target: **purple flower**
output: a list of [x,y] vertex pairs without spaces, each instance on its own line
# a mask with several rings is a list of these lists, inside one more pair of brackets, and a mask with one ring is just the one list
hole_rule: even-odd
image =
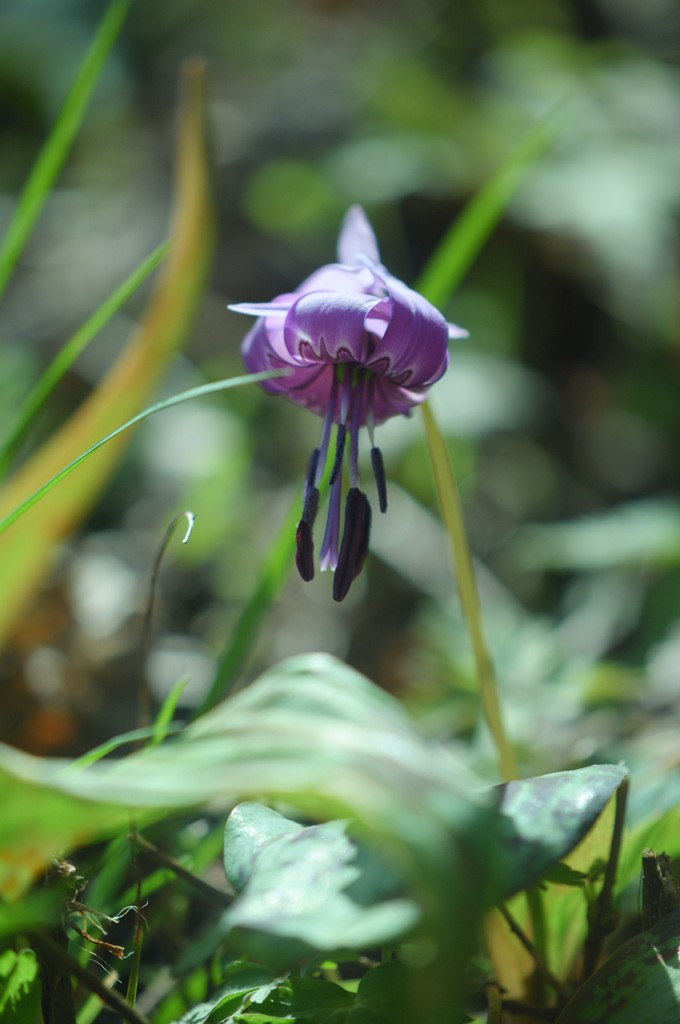
[[[303,579],[310,582],[314,574],[313,528],[319,505],[319,485],[325,468],[333,422],[337,424],[336,449],[330,480],[329,510],[320,555],[320,568],[335,570],[333,597],[340,602],[361,570],[368,550],[371,518],[370,503],[359,487],[358,441],[360,427],[366,426],[371,444],[371,458],[381,513],[387,510],[386,484],[381,453],[374,443],[374,428],[392,416],[407,413],[426,398],[427,389],[445,373],[448,365],[448,338],[466,336],[466,332],[448,323],[429,302],[390,274],[381,264],[376,238],[361,206],[352,206],[345,215],[338,241],[338,263],[327,265],[314,272],[294,292],[278,296],[269,303],[246,303],[229,306],[231,310],[259,317],[243,341],[242,352],[250,372],[284,368],[288,374],[261,384],[269,393],[280,394],[325,418],[320,445],[312,454],[307,471],[301,519],[297,529],[297,567]],[[349,451],[349,490],[346,498],[342,542],[340,536],[343,464],[347,439]]]

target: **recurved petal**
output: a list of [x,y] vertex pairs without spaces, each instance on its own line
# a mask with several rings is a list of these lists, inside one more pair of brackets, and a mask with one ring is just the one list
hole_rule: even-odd
[[374,394],[374,416],[376,425],[380,425],[392,416],[400,414],[408,414],[414,406],[421,404],[427,396],[427,389],[424,387],[420,389],[409,389],[392,384],[387,378],[376,376]]
[[361,362],[366,358],[367,339],[364,328],[366,317],[383,299],[373,296],[340,294],[332,292],[313,292],[306,295],[301,295],[288,312],[284,327],[284,338],[286,347],[291,356],[299,360],[328,363],[345,362]]
[[330,264],[323,266],[312,273],[296,290],[296,296],[315,291],[332,291],[350,294],[374,294],[377,288],[384,291],[384,287],[369,267],[363,266],[346,266],[338,264]]
[[287,376],[260,382],[263,389],[273,394],[296,395],[301,390],[312,388],[319,390],[315,380],[319,375],[319,367],[297,367],[286,351],[287,360],[283,360],[272,350],[269,334],[263,320],[259,320],[246,335],[242,344],[242,354],[247,369],[253,373],[273,369],[289,369]]
[[448,331],[448,336],[450,340],[465,338],[469,337],[469,332],[466,330],[452,323],[447,323]]
[[420,295],[392,276],[385,274],[383,279],[392,300],[392,315],[382,338],[377,345],[366,366],[378,375],[385,376],[395,384],[410,388],[428,386],[440,378],[448,367],[448,325],[439,311]]
[[284,316],[297,297],[294,293],[280,295],[270,302],[262,303],[247,303],[228,304],[227,309],[231,311],[247,315],[253,315],[257,317],[267,316],[271,315]]
[[343,219],[339,233],[337,250],[339,262],[350,266],[358,264],[362,256],[367,257],[371,262],[380,263],[380,258],[377,240],[370,223],[362,207],[357,204],[348,209]]

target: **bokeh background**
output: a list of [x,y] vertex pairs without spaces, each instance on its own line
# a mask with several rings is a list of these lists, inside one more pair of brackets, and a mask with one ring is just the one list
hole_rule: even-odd
[[[534,773],[624,757],[652,785],[676,761],[680,679],[680,550],[677,273],[680,200],[680,7],[670,0],[536,0],[136,0],[101,81],[77,142],[0,310],[0,429],[6,428],[30,383],[68,336],[165,235],[170,200],[178,76],[184,58],[198,53],[209,60],[209,117],[218,241],[209,283],[184,353],[176,360],[159,396],[243,371],[238,348],[249,321],[225,310],[228,301],[263,301],[295,287],[315,266],[333,260],[338,223],[351,202],[365,204],[391,272],[412,283],[455,217],[542,118],[559,117],[555,141],[531,171],[445,313],[470,331],[470,340],[453,343],[450,371],[433,391],[433,404],[451,442],[509,725],[526,770]],[[196,513],[196,528],[186,548],[173,541],[161,574],[146,676],[156,702],[186,673],[185,713],[201,695],[260,570],[268,545],[296,494],[321,425],[311,414],[253,388],[169,410],[144,425],[84,531],[64,545],[42,593],[0,658],[3,693],[0,738],[37,753],[77,753],[135,725],[141,636],[150,569],[167,524],[184,507]],[[374,518],[371,557],[342,607],[334,604],[327,576],[305,586],[293,571],[266,619],[239,682],[286,655],[318,649],[337,654],[407,701],[432,735],[463,744],[477,768],[493,773],[493,758],[480,718],[473,666],[454,591],[418,414],[379,429],[388,475],[390,512]],[[0,226],[8,216],[105,7],[90,0],[3,0],[0,20]],[[149,292],[143,288],[82,356],[49,405],[25,451],[39,443],[93,387],[119,352]]]

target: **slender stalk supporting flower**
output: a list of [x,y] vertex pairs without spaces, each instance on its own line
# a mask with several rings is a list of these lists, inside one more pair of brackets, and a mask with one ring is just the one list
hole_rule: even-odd
[[[341,602],[363,566],[368,551],[371,523],[371,505],[361,487],[359,464],[359,439],[361,427],[367,427],[380,512],[387,511],[387,489],[382,455],[374,440],[375,427],[394,415],[407,414],[425,399],[428,390],[448,369],[448,338],[466,336],[466,332],[448,323],[428,301],[391,275],[381,263],[376,239],[362,208],[354,205],[345,216],[338,241],[338,263],[321,267],[292,293],[282,295],[267,303],[247,303],[228,307],[232,310],[259,317],[243,342],[243,357],[250,370],[287,369],[287,375],[262,385],[272,394],[280,394],[324,417],[321,439],[308,464],[303,497],[303,508],[296,535],[296,562],[301,578],[309,583],[314,577],[314,527],[319,505],[319,486],[327,467],[332,427],[336,424],[336,443],[330,475],[329,505],[319,560],[320,568],[334,570],[333,597]],[[348,465],[349,487],[342,516],[342,496],[345,461]]]
[[457,488],[445,441],[429,406],[426,402],[422,407],[429,450],[444,524],[450,541],[452,557],[464,616],[470,636],[477,669],[483,711],[497,750],[503,780],[508,781],[519,778],[515,756],[504,730],[494,670],[484,636],[476,581]]

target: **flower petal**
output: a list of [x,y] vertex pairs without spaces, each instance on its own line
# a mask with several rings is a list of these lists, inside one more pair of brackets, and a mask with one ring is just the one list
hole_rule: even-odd
[[440,378],[448,367],[448,325],[439,311],[420,295],[392,276],[380,274],[390,293],[392,301],[392,315],[383,336],[365,365],[378,375],[387,377],[392,383],[410,388],[428,386]]
[[375,424],[379,425],[395,415],[408,415],[413,407],[420,404],[425,400],[427,392],[425,388],[419,389],[408,389],[395,385],[385,378],[375,377],[375,383],[373,407]]
[[366,317],[383,299],[374,296],[338,294],[333,292],[314,292],[299,297],[289,311],[285,321],[284,332],[285,345],[290,355],[300,361],[329,363],[348,362],[362,363],[366,357],[368,340],[364,327]]
[[377,287],[382,289],[384,287],[376,278],[371,269],[363,265],[349,266],[338,264],[328,264],[314,271],[296,290],[296,294],[300,295],[315,291],[332,291],[350,294],[373,294]]
[[228,304],[227,309],[231,311],[247,315],[253,315],[259,317],[270,315],[277,315],[284,316],[294,301],[297,296],[294,294],[284,294],[267,303],[248,303]]
[[380,263],[380,258],[378,245],[376,237],[363,209],[360,205],[354,205],[346,213],[341,226],[338,239],[338,258],[340,263],[352,266],[357,265],[361,256],[367,257],[371,262]]
[[[267,330],[265,320],[259,320],[247,334],[242,344],[242,354],[247,369],[252,373],[273,369],[289,368],[290,372],[283,377],[261,382],[260,387],[272,394],[283,394],[295,402],[323,415],[329,401],[332,382],[332,368],[316,365],[300,367],[295,365],[286,351],[287,360],[282,360],[272,348],[270,342],[271,332]],[[323,376],[328,379],[320,380]]]
[[449,340],[451,340],[469,337],[469,332],[466,330],[452,323],[447,323]]

